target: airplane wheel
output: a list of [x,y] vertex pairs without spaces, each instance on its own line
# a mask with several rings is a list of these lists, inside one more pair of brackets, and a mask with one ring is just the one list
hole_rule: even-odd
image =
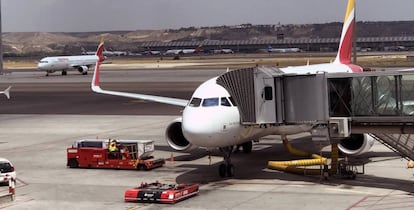
[[62,75],[64,76],[68,74],[67,73],[66,71],[62,71]]
[[88,72],[84,72],[84,73],[81,74],[83,75],[88,75]]
[[229,177],[233,177],[235,173],[235,169],[233,164],[229,164],[227,168],[227,176]]
[[226,167],[224,163],[222,163],[221,165],[220,163],[219,169],[219,173],[220,177],[226,177]]
[[247,142],[242,144],[243,152],[246,153],[251,153],[252,149],[252,141]]

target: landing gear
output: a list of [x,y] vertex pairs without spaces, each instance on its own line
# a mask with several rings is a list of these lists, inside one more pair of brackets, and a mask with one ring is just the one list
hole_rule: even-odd
[[222,177],[233,177],[235,172],[234,166],[231,162],[231,158],[230,157],[232,153],[233,149],[233,146],[228,147],[220,148],[220,150],[223,154],[224,159],[224,163],[220,164],[219,169],[219,175]]
[[248,141],[250,142],[246,142],[241,145],[244,153],[251,153],[252,149],[252,141]]
[[242,144],[237,145],[235,151],[233,152],[237,153],[239,152],[239,148],[242,147],[243,152],[246,153],[251,153],[252,149],[252,141],[248,141],[250,142],[246,142]]
[[62,76],[63,76],[67,75],[67,71],[62,71]]

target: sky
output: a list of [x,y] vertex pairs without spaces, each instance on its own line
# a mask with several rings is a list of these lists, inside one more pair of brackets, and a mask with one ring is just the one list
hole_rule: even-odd
[[[1,15],[3,32],[76,32],[99,31],[132,30],[157,29],[177,29],[183,27],[234,25],[249,23],[254,24],[298,24],[343,22],[347,0],[1,0]],[[414,0],[356,0],[356,15],[358,21],[379,21],[414,20]]]

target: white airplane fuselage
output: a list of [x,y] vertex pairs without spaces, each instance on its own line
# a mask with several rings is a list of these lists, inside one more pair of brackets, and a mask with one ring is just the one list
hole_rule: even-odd
[[44,71],[48,71],[67,70],[76,69],[80,67],[89,67],[95,64],[98,59],[98,56],[94,55],[81,55],[77,56],[62,56],[46,57],[40,60],[38,64],[38,69]]

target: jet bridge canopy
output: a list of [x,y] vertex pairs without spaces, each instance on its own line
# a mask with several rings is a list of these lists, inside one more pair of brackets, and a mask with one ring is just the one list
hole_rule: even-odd
[[352,133],[369,133],[381,142],[403,156],[414,159],[414,116],[414,72],[394,72],[328,73],[308,74],[304,75],[294,74],[284,74],[278,68],[257,67],[236,70],[223,74],[217,79],[217,83],[227,89],[239,108],[242,125],[260,125],[264,124],[279,125],[305,124],[315,125],[311,132],[313,140],[322,140],[329,139],[330,141],[348,137]]
[[411,122],[414,114],[414,73],[406,72],[394,72],[335,73],[301,74],[285,74],[277,68],[263,67],[256,67],[236,70],[223,74],[217,79],[217,83],[226,88],[237,104],[241,115],[241,124],[286,124],[327,122],[332,118],[336,117],[349,118],[356,122],[362,123],[373,122],[381,123],[400,122]]

